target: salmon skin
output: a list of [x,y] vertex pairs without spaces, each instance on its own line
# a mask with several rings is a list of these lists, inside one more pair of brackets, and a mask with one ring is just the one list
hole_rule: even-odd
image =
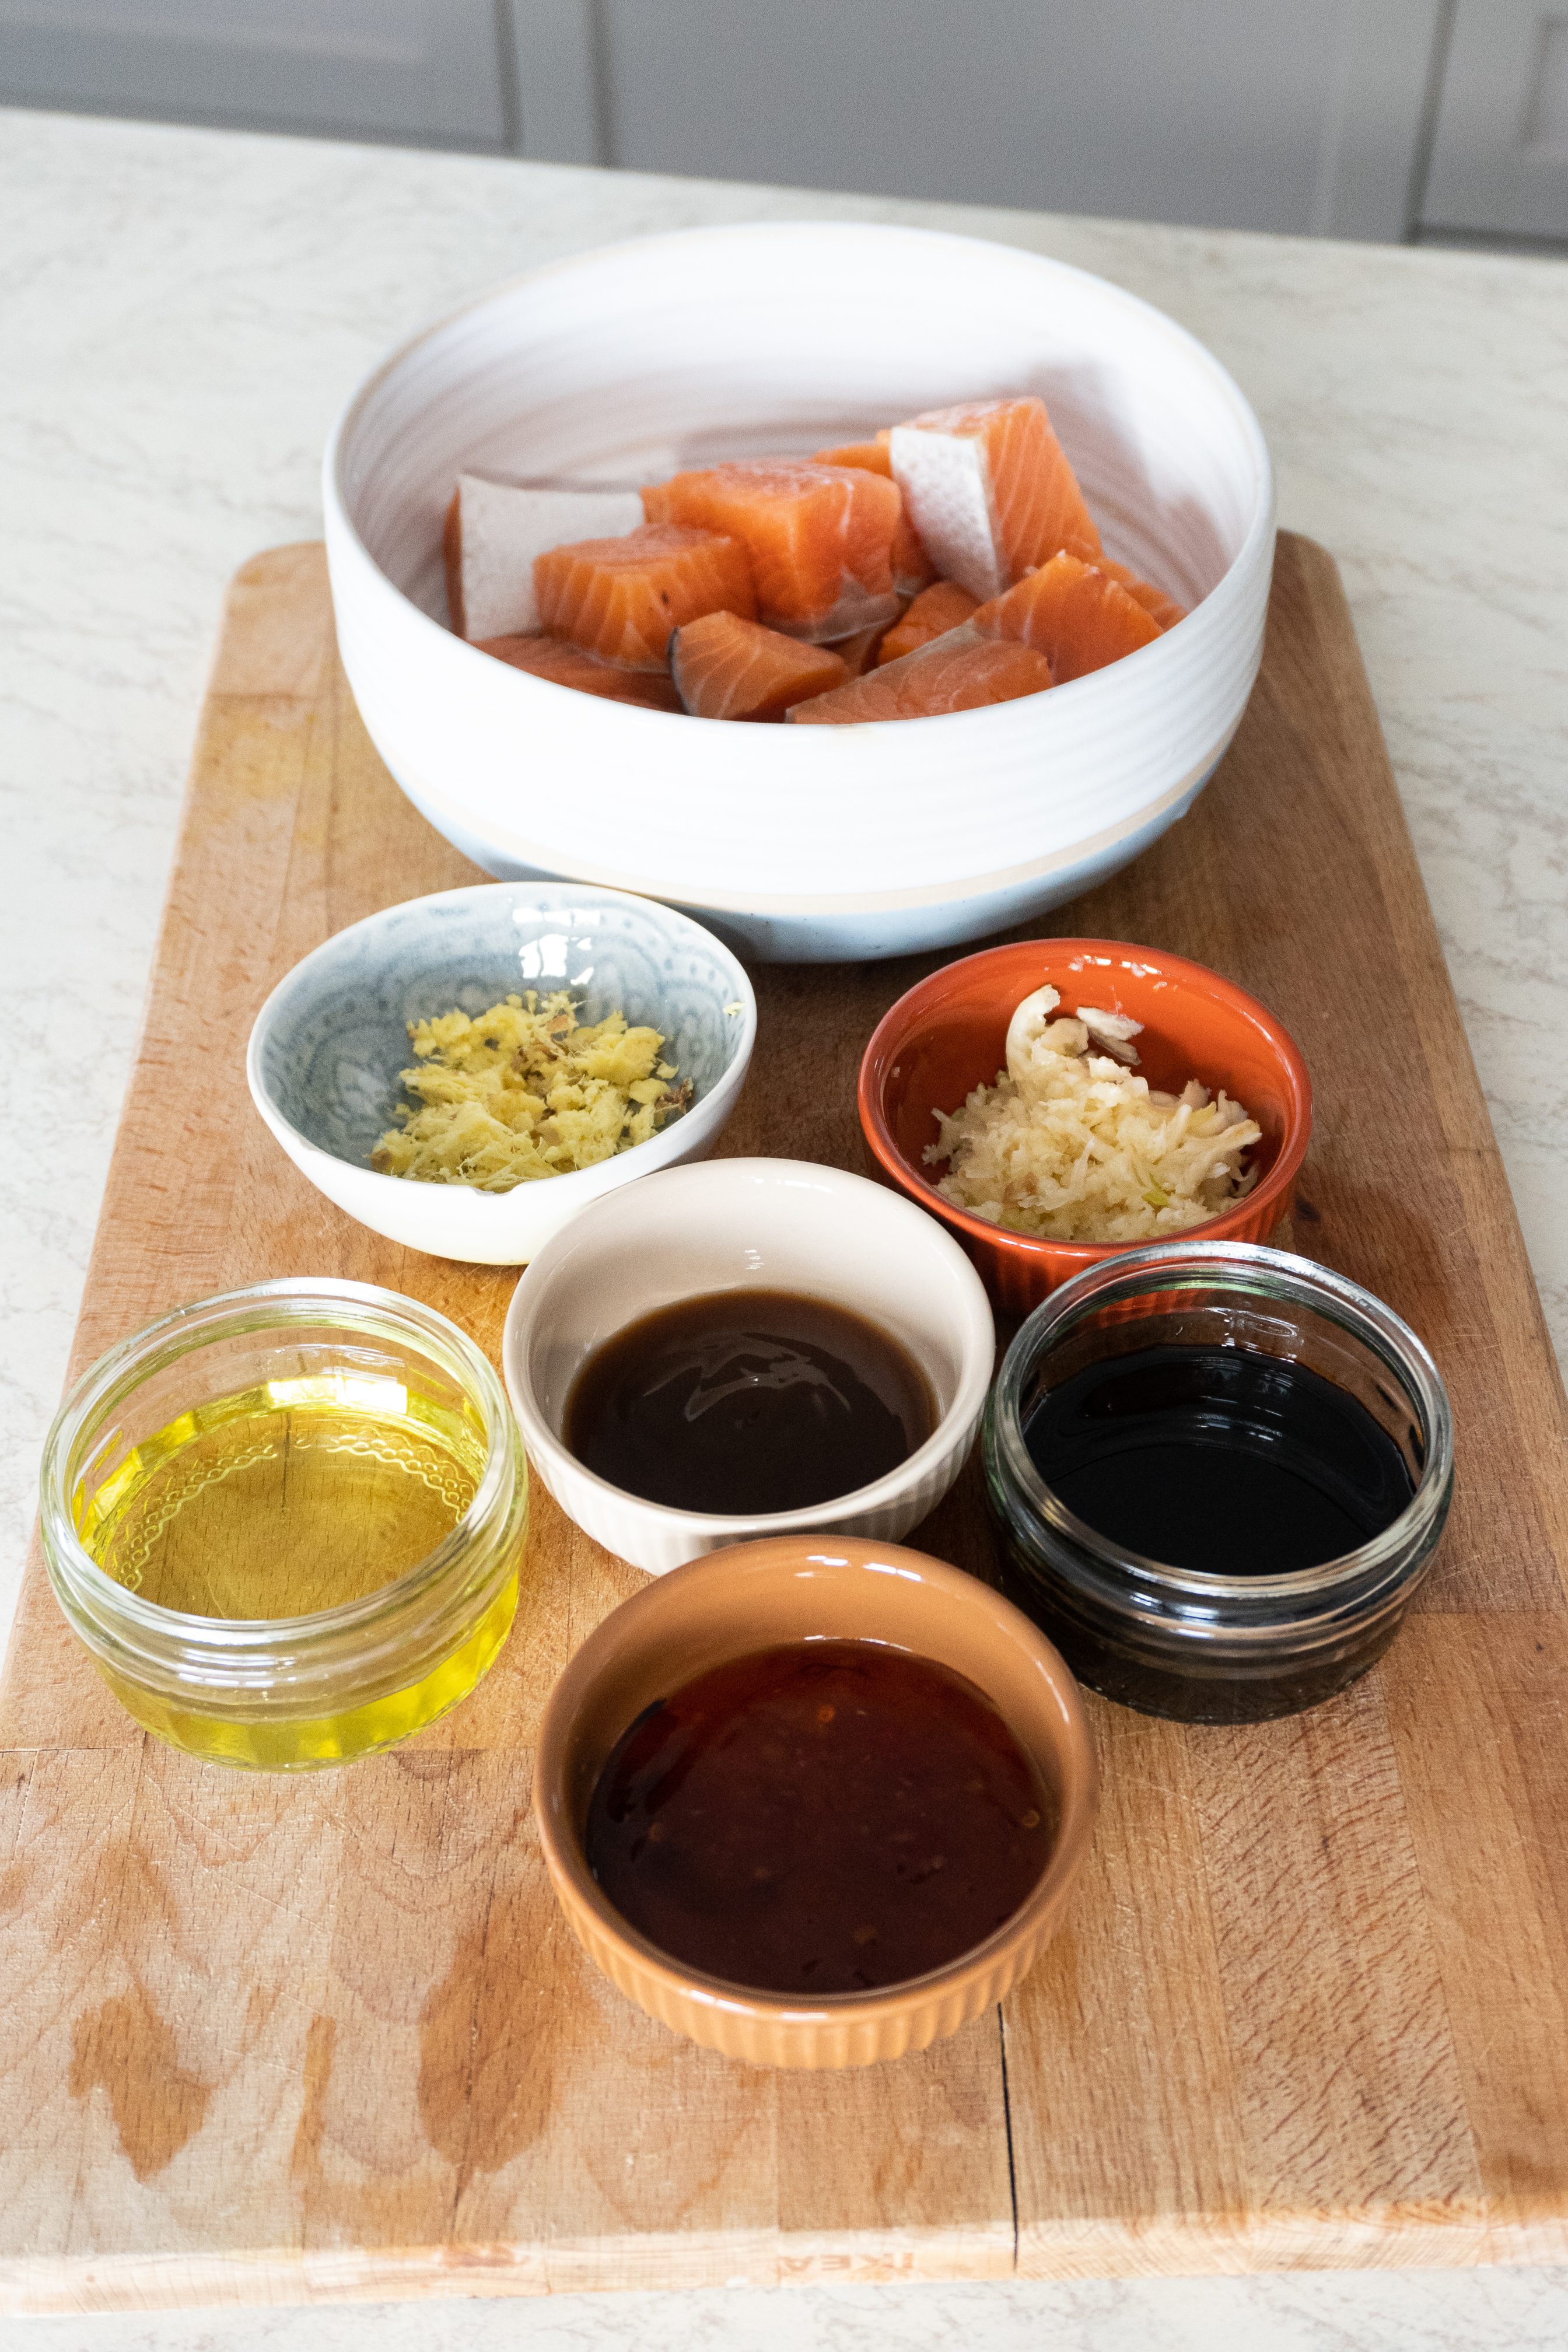
[[592,540],[553,549],[536,559],[533,577],[543,629],[608,662],[632,669],[663,672],[667,667],[668,641],[676,628],[721,609],[752,619],[756,608],[750,563],[741,541],[712,530],[661,521],[644,525],[620,537]]
[[965,622],[978,610],[976,598],[954,582],[939,582],[915,597],[900,621],[884,634],[878,657],[879,666],[886,665],[915,650]]
[[682,706],[668,673],[651,674],[617,667],[599,660],[574,646],[549,636],[510,634],[479,642],[476,649],[554,684],[607,699],[655,710],[679,713]]
[[1064,551],[998,598],[980,607],[970,625],[984,636],[1005,639],[1030,646],[1047,656],[1060,684],[1110,665],[1157,638],[1162,632],[1152,615],[1115,579]]
[[1064,547],[1089,561],[1100,553],[1100,536],[1042,401],[1030,396],[966,404],[922,415],[890,431],[891,467],[925,551],[942,578],[959,583],[982,603],[997,596]]
[[782,722],[793,704],[820,694],[846,682],[850,673],[839,653],[811,645],[726,613],[714,613],[681,627],[671,640],[670,670],[682,708],[692,716],[715,719]]
[[1101,554],[1095,559],[1096,568],[1120,585],[1151,615],[1163,634],[1186,617],[1186,609],[1155,586],[1142,579],[1128,567],[1112,562]]
[[1043,692],[1054,684],[1049,660],[1030,646],[1011,640],[982,638],[969,623],[847,685],[795,706],[787,714],[790,723],[852,724],[935,716],[976,709]]
[[727,534],[746,546],[757,591],[755,611],[746,614],[786,635],[814,642],[828,641],[895,618],[900,605],[892,568],[893,545],[903,506],[895,482],[862,469],[820,466],[808,461],[737,462],[680,474],[642,492],[648,522],[681,524]]
[[460,474],[447,516],[443,541],[449,617],[456,632],[474,642],[507,635],[535,634],[542,627],[532,576],[536,557],[554,547],[592,535],[623,533],[638,526],[643,517],[638,491],[562,484],[513,486]]

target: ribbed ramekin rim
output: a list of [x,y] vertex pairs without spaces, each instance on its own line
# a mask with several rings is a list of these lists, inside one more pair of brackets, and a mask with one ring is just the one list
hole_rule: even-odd
[[[535,1749],[531,1811],[556,1895],[587,1950],[601,1940],[626,1963],[643,1970],[668,1998],[723,2017],[795,2027],[871,2021],[940,2001],[979,1974],[1007,1965],[1021,1950],[1037,1951],[1054,1930],[1092,1847],[1100,1795],[1100,1776],[1090,1722],[1080,1686],[1050,1638],[1006,1597],[948,1562],[919,1555],[925,1569],[976,1588],[977,1604],[1010,1621],[1026,1649],[1048,1655],[1047,1676],[1062,1719],[1062,1753],[1072,1753],[1081,1769],[1074,1801],[1058,1823],[1056,1845],[1041,1876],[1016,1911],[986,1937],[942,1967],[894,1985],[802,2004],[784,1995],[737,1986],[670,1958],[622,1916],[594,1881],[574,1836],[555,1817],[546,1783],[571,1733],[562,1721],[567,1691],[585,1669],[580,1662],[595,1637],[591,1633],[558,1680],[546,1705]],[[710,1554],[699,1565],[710,1573],[717,1563]]]

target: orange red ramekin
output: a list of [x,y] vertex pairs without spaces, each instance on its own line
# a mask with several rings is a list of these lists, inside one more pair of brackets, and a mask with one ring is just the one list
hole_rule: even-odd
[[1021,1318],[1070,1276],[1134,1244],[1057,1242],[1005,1229],[945,1200],[921,1155],[939,1134],[933,1111],[953,1112],[976,1085],[993,1082],[1004,1062],[1006,1029],[1017,1003],[1047,982],[1060,992],[1064,1014],[1081,1002],[1130,1015],[1145,1025],[1137,1041],[1141,1072],[1152,1086],[1178,1093],[1191,1077],[1239,1101],[1263,1129],[1254,1154],[1262,1174],[1252,1191],[1222,1213],[1172,1238],[1264,1242],[1289,1211],[1311,1124],[1311,1087],[1303,1057],[1289,1033],[1263,1004],[1219,974],[1185,958],[1119,941],[1088,939],[1043,939],[986,950],[947,965],[913,987],[886,1013],[868,1045],[858,1077],[858,1108],[865,1134],[882,1176],[949,1226],[974,1263],[999,1310]]

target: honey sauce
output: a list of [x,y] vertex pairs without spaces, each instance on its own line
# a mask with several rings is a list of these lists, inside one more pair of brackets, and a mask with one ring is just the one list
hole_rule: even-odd
[[593,1790],[585,1833],[586,1858],[605,1895],[633,1927],[670,1958],[736,1985],[806,1996],[853,1993],[902,1982],[949,1964],[1002,1927],[1038,1883],[1054,1848],[1056,1811],[1033,1764],[994,1706],[974,1685],[939,1664],[875,1642],[815,1640],[770,1648],[708,1671],[647,1709],[618,1740]]

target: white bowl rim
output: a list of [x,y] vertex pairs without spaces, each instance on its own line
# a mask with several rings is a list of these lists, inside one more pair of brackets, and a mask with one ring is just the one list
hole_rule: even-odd
[[[621,239],[560,257],[484,289],[408,333],[353,390],[335,416],[323,454],[322,482],[325,503],[360,557],[425,628],[481,659],[491,659],[422,610],[368,550],[351,512],[342,476],[343,449],[363,410],[387,380],[422,344],[480,309],[552,277],[617,259],[630,253],[798,236],[803,231],[847,240],[868,237],[987,251],[1084,283],[1184,346],[1226,400],[1247,446],[1257,479],[1253,511],[1232,562],[1194,612],[1213,607],[1253,561],[1276,525],[1272,461],[1256,413],[1229,370],[1200,339],[1155,305],[1103,276],[1024,246],[909,224],[803,219],[711,224]],[[1080,705],[1089,690],[1104,697],[1125,663],[1157,656],[1164,639],[1159,637],[1117,663],[1052,689],[1054,695],[1077,689]],[[862,721],[859,726],[927,729],[956,719],[994,722],[1008,705],[902,720]],[[515,670],[523,689],[565,696],[574,689]],[[689,716],[616,705],[616,713],[630,709],[631,719],[670,721]],[[767,731],[798,742],[798,731],[784,728]],[[813,756],[809,749],[782,756],[799,761]],[[984,889],[984,877],[970,887]]]
[[[737,983],[733,998],[742,1005],[740,1043],[718,1083],[683,1118],[647,1140],[651,1145],[680,1134],[686,1119],[699,1110],[721,1108],[726,1121],[745,1077],[755,1041],[757,1011],[754,989],[742,963],[718,936],[692,917],[647,896],[588,882],[541,878],[474,884],[398,901],[334,932],[296,961],[269,992],[253,1022],[246,1051],[246,1077],[254,1106],[274,1135],[293,1137],[304,1151],[382,1186],[397,1186],[405,1197],[408,1181],[325,1150],[289,1119],[263,1083],[260,1063],[263,1040],[286,991],[313,966],[326,965],[333,950],[399,912],[493,894],[518,897],[538,889],[651,909],[679,928],[697,934],[728,961]],[[497,1216],[536,1191],[534,1183],[495,1193],[469,1186],[430,1188],[443,1199],[453,1193],[479,1204],[476,1214]],[[549,1180],[551,1200],[563,1198],[554,1188],[585,1176],[605,1179],[605,1171],[633,1161],[644,1146],[636,1146],[586,1170],[564,1171]]]
[[621,1216],[635,1213],[635,1197],[594,1204],[544,1246],[521,1276],[507,1311],[501,1339],[501,1373],[527,1446],[539,1444],[553,1462],[567,1465],[574,1477],[617,1505],[630,1504],[654,1526],[670,1532],[695,1527],[705,1532],[739,1531],[725,1539],[739,1542],[771,1535],[824,1532],[824,1517],[838,1518],[895,1502],[949,1451],[965,1423],[976,1423],[994,1379],[996,1340],[990,1299],[971,1260],[946,1227],[892,1188],[835,1165],[758,1155],[686,1164],[644,1178],[639,1192],[656,1181],[720,1181],[719,1171],[786,1172],[797,1182],[802,1175],[863,1189],[889,1211],[908,1212],[904,1230],[947,1242],[954,1268],[966,1276],[967,1317],[961,1336],[961,1373],[952,1401],[923,1444],[891,1471],[868,1485],[791,1512],[711,1515],[656,1503],[614,1485],[588,1469],[550,1428],[521,1370],[524,1334],[533,1304],[522,1297],[528,1279],[556,1242],[582,1242],[581,1226],[601,1209]]

